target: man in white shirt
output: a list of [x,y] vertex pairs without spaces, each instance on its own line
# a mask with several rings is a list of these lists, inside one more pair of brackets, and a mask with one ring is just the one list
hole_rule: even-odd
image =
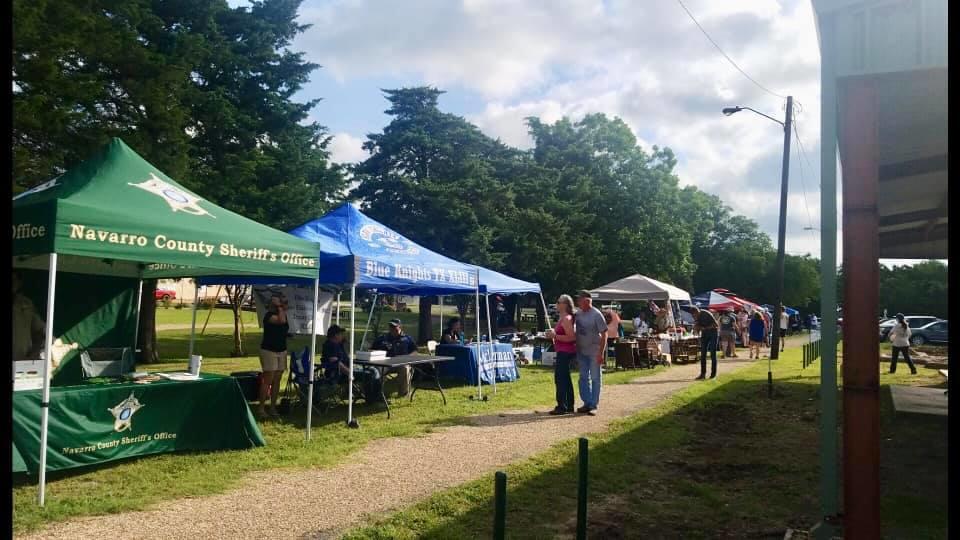
[[780,338],[781,352],[784,352],[785,344],[785,339],[789,326],[790,318],[786,311],[784,306],[781,305],[780,326]]

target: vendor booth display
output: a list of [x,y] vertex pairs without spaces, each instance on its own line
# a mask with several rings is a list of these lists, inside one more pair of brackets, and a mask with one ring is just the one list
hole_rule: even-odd
[[[317,271],[316,247],[309,242],[275,230],[214,205],[169,178],[116,138],[98,153],[61,176],[16,197],[13,202],[13,271],[47,275],[46,294],[17,302],[27,310],[33,306],[44,322],[42,388],[15,393],[13,447],[25,469],[39,474],[39,503],[44,504],[46,470],[95,463],[126,456],[191,448],[238,448],[264,444],[235,380],[199,375],[197,363],[193,373],[129,376],[135,380],[121,383],[83,376],[82,351],[104,344],[111,323],[121,328],[110,347],[136,349],[137,310],[144,279],[229,274],[315,278]],[[69,314],[85,281],[104,282],[102,296],[112,299],[108,308],[93,313],[94,322],[71,316],[64,322],[60,313]],[[76,366],[81,376],[51,391],[51,372]],[[69,350],[56,367],[55,338]],[[204,392],[203,406],[182,406],[197,401],[196,392]],[[79,288],[67,291],[62,285],[74,279]],[[222,426],[212,430],[209,419],[215,419]],[[166,420],[155,417],[168,409]],[[119,371],[125,371],[121,351]],[[107,361],[94,354],[92,362]],[[222,435],[228,427],[234,434]],[[85,331],[74,330],[79,323]]]

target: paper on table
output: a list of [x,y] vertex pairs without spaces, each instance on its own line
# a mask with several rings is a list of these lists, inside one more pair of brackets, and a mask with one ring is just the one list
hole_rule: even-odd
[[155,375],[165,378],[169,380],[180,381],[187,381],[198,380],[200,376],[187,373],[179,372],[181,373],[156,373]]

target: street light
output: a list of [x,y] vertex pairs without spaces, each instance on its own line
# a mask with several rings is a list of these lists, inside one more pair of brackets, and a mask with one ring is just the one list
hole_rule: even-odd
[[[782,126],[784,134],[783,143],[782,171],[778,239],[776,289],[776,298],[773,336],[771,346],[770,360],[778,359],[780,343],[779,322],[782,315],[783,301],[786,218],[788,185],[789,161],[793,100],[792,96],[787,96],[785,118],[784,122],[748,107],[738,106],[721,109],[724,115],[730,116],[743,110],[748,110],[773,121]],[[768,393],[772,398],[772,368],[768,360]]]

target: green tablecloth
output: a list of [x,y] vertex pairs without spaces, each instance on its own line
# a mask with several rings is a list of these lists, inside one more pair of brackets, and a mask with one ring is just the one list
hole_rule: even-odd
[[[47,471],[54,471],[108,462],[129,457],[184,450],[243,449],[266,444],[236,380],[231,377],[203,373],[197,381],[157,381],[147,384],[119,382],[58,387],[51,388],[48,439]],[[36,474],[39,469],[41,390],[13,392],[13,471]]]

